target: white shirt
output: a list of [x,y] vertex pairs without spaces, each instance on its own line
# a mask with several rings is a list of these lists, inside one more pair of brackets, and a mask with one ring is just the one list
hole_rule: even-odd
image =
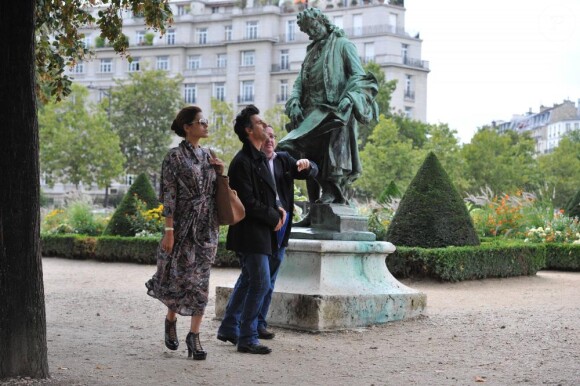
[[[270,171],[272,175],[274,182],[275,187],[276,185],[274,169],[274,160],[277,156],[277,153],[275,152],[274,151],[272,157],[268,159],[268,163]],[[279,203],[280,201],[280,199],[277,190],[277,186],[276,189],[276,199]]]

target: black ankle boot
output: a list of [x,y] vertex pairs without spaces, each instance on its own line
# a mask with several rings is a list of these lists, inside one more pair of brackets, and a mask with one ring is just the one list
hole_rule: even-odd
[[173,320],[175,321],[169,321],[166,317],[165,322],[165,344],[168,349],[173,350],[177,350],[179,345],[179,344],[176,331],[176,323],[177,319]]
[[199,333],[190,332],[186,338],[186,342],[188,349],[188,358],[193,356],[193,360],[206,360],[207,352],[203,350],[200,341]]

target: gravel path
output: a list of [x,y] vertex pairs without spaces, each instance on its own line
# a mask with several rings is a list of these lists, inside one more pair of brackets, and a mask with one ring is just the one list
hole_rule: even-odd
[[[542,271],[535,276],[454,283],[403,280],[404,284],[427,293],[427,316],[411,320],[349,331],[314,334],[274,328],[276,339],[268,343],[273,350],[272,354],[264,356],[237,353],[233,345],[220,342],[214,338],[219,323],[214,320],[215,290],[211,290],[212,295],[202,327],[202,343],[208,352],[207,361],[189,361],[184,341],[189,321],[185,316],[178,319],[178,332],[181,344],[176,353],[165,349],[162,338],[164,314],[162,304],[146,295],[144,283],[154,272],[154,266],[44,258],[43,263],[47,313],[47,333],[51,379],[39,383],[50,385],[435,385],[464,385],[475,384],[502,385],[580,385],[580,273]],[[211,287],[233,284],[238,274],[237,269],[212,269]],[[11,380],[8,384],[39,384],[29,380]]]

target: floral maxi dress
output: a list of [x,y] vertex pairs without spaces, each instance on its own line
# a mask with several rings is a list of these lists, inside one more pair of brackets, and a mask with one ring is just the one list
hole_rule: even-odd
[[207,148],[194,148],[188,141],[182,141],[179,146],[170,150],[163,161],[161,179],[160,200],[164,207],[163,212],[164,217],[173,217],[174,231],[174,244],[172,252],[168,255],[159,245],[157,253],[157,272],[146,284],[148,294],[164,303],[169,309],[183,316],[192,316],[203,315],[208,299],[210,268],[214,261],[217,249],[219,229],[215,202],[216,180],[216,173],[209,161],[210,154]]

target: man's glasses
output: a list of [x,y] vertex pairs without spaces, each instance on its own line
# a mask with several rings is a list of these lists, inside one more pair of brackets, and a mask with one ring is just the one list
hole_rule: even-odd
[[208,126],[209,124],[209,123],[208,119],[199,119],[201,120],[193,121],[192,122],[188,124],[190,125],[196,123],[198,123],[204,126]]

